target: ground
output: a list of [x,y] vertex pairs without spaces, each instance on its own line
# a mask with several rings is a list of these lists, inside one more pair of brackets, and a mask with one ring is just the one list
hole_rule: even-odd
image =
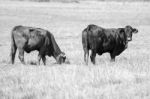
[[[0,50],[0,99],[150,99],[150,50],[150,33],[149,35],[150,27],[150,3],[146,2],[131,2],[133,3],[126,2],[122,3],[112,2],[96,2],[64,3],[45,3],[23,2],[5,2],[0,1]],[[25,60],[28,65],[22,65],[18,58],[18,54],[17,52],[15,63],[14,65],[9,64],[10,42],[10,35],[12,28],[17,25],[21,25],[37,27],[43,28],[48,30],[53,33],[59,46],[60,46],[61,50],[65,52],[71,63],[70,65],[59,65],[55,64],[55,60],[51,57],[47,57],[47,64],[45,67],[41,62],[40,66],[30,64],[37,61],[37,53],[36,51],[29,54],[25,54]],[[86,66],[83,60],[83,50],[81,40],[81,34],[83,29],[87,27],[88,24],[96,24],[103,27],[108,28],[113,27],[115,28],[120,27],[124,27],[127,25],[131,25],[139,30],[138,34],[133,35],[133,41],[129,43],[128,49],[123,52],[120,56],[116,57],[116,62],[110,62],[110,57],[108,53],[96,57],[96,65],[92,65],[90,62],[88,66]]]

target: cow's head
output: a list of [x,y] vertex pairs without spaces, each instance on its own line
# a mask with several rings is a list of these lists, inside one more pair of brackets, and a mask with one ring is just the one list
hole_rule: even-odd
[[62,53],[58,55],[57,59],[56,59],[58,64],[67,63],[65,64],[70,64],[69,60],[66,56],[64,52],[62,52]]
[[125,32],[127,36],[127,41],[132,41],[132,34],[135,33],[135,34],[139,31],[135,28],[130,27],[132,26],[127,25],[125,28]]

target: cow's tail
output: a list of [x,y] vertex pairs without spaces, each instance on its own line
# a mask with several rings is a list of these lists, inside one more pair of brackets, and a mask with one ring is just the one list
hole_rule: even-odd
[[84,60],[87,65],[88,63],[89,52],[88,45],[88,27],[82,31],[82,42],[84,53]]
[[11,33],[11,46],[10,59],[10,63],[13,64],[14,64],[14,61],[17,48],[15,43],[14,36],[15,28],[14,28]]
[[87,49],[88,45],[88,35],[87,37],[88,33],[87,28],[83,30],[82,33],[82,40],[83,48],[86,49]]

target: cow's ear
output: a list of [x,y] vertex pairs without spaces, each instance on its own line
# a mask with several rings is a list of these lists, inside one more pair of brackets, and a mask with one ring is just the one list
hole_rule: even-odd
[[138,33],[138,29],[135,28],[132,30],[134,34]]
[[121,28],[119,28],[119,33],[122,34],[120,33],[125,33],[125,29]]
[[66,55],[63,51],[62,56],[65,60],[66,59]]

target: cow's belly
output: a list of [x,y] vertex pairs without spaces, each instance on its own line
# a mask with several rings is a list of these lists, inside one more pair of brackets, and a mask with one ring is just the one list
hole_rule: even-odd
[[100,56],[101,55],[104,53],[108,52],[109,53],[114,52],[116,56],[121,54],[126,48],[124,45],[119,45],[117,46],[114,44],[115,45],[111,44],[106,45],[108,46],[104,46],[104,45],[98,48],[97,52]]
[[113,45],[109,44],[107,44],[107,46],[103,44],[103,46],[99,46],[99,49],[98,47],[97,53],[100,55],[104,53],[113,51],[114,47]]
[[126,48],[119,48],[121,49],[117,49],[116,48],[115,53],[116,56],[121,54],[125,49]]

